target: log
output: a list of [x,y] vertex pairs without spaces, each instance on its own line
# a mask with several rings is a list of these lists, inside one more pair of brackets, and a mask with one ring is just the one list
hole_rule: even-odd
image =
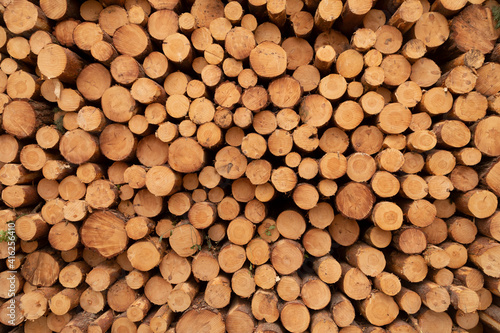
[[389,324],[396,319],[399,312],[399,309],[395,301],[390,297],[379,291],[373,291],[367,298],[360,303],[360,312],[371,324],[376,325],[385,325]]
[[[469,246],[468,251],[471,261],[483,271],[486,275],[494,277],[498,277],[495,271],[496,263],[493,256],[490,258],[494,260],[487,259],[483,259],[485,255],[494,255],[493,253],[498,250],[498,243],[490,239],[483,237],[479,237]],[[492,254],[486,254],[490,252]]]
[[[27,331],[86,331],[191,332],[195,330],[278,332],[290,331],[373,332],[477,332],[498,322],[488,311],[499,292],[497,216],[498,176],[498,50],[493,20],[494,2],[466,4],[462,1],[345,1],[334,0],[221,2],[217,0],[175,1],[116,0],[76,2],[43,0],[39,4],[18,0],[0,3],[5,25],[0,31],[0,190],[6,209],[0,213],[0,232],[15,232],[20,241],[16,245],[0,242],[1,267],[15,270],[19,315],[13,322]],[[9,300],[1,302],[2,324],[9,325]],[[0,293],[8,299],[9,280],[0,286]]]

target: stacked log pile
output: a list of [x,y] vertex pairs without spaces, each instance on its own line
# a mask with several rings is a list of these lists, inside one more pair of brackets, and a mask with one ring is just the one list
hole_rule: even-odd
[[0,332],[178,332],[281,333],[286,332],[399,333],[500,331],[500,114],[500,32],[493,14],[500,6],[495,0],[250,0],[244,1],[182,0],[1,0],[0,55],[0,270]]

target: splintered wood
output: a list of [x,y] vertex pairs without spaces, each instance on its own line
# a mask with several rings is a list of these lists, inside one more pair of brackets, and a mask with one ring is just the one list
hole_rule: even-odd
[[500,10],[497,0],[189,0],[0,0],[0,267],[0,333],[10,332],[269,333],[300,332],[323,333],[452,333],[500,332],[500,52],[495,16]]

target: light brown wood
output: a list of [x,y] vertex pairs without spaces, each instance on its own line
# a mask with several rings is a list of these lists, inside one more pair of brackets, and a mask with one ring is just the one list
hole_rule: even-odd
[[[18,239],[13,258],[8,243],[0,243],[0,256],[9,270],[17,270],[18,324],[27,319],[20,331],[64,331],[213,332],[320,332],[477,332],[499,323],[491,309],[498,291],[498,199],[500,192],[498,151],[499,102],[497,34],[491,12],[496,3],[476,0],[468,6],[462,1],[399,1],[276,0],[223,3],[219,0],[171,1],[124,0],[48,1],[4,0],[0,5],[6,27],[0,30],[0,189],[6,209],[0,212],[0,229],[8,233],[12,219]],[[8,324],[8,282],[1,284],[0,321]]]
[[379,291],[373,291],[367,298],[360,303],[360,312],[371,324],[376,325],[382,325],[391,323],[397,316],[399,312],[399,309],[395,301],[390,297]]

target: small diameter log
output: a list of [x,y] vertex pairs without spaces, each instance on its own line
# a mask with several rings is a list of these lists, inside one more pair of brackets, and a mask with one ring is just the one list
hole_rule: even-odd
[[121,279],[114,283],[109,289],[107,295],[107,302],[111,309],[118,312],[125,312],[130,305],[134,302],[134,300],[138,298],[136,291],[127,286],[125,279]]
[[335,283],[340,279],[341,275],[341,267],[337,260],[330,255],[326,255],[322,257],[315,260],[313,266],[314,269],[319,278],[324,282],[329,283]]
[[428,245],[426,249],[423,253],[424,258],[429,266],[435,269],[440,269],[445,267],[449,264],[450,260],[450,257],[448,253],[444,250],[436,246],[432,245]]
[[129,320],[133,322],[137,322],[142,321],[147,314],[150,308],[151,308],[151,304],[147,298],[143,295],[135,300],[128,308],[126,312],[126,316]]
[[333,240],[338,243],[344,246],[348,246],[353,244],[358,239],[359,233],[359,226],[356,220],[345,218],[343,215],[339,214],[335,216],[334,221],[330,224],[329,228],[329,232]]
[[49,113],[50,108],[44,103],[32,101],[30,102],[23,100],[15,100],[5,105],[3,112],[3,116],[2,127],[7,133],[12,135],[19,139],[21,139],[34,136],[38,128],[45,124],[53,123],[54,115]]
[[498,231],[500,229],[498,226],[500,222],[500,214],[497,212],[487,219],[476,220],[476,225],[480,233],[484,235],[494,239],[498,241],[500,240],[500,235]]
[[150,272],[142,272],[138,270],[135,269],[133,270],[127,274],[125,278],[128,286],[133,289],[136,290],[142,287],[144,287],[149,280],[150,276]]
[[498,311],[499,307],[495,305],[491,305],[488,309],[479,313],[480,318],[483,323],[494,330],[496,330],[500,328],[500,319],[496,311]]
[[179,256],[183,257],[187,257],[194,254],[198,250],[198,246],[201,246],[202,240],[201,235],[198,230],[193,227],[191,224],[178,224],[172,231],[172,233],[169,238],[169,243],[172,248]]
[[450,262],[448,265],[449,268],[460,268],[466,263],[467,259],[467,249],[462,244],[454,242],[448,241],[441,244],[440,247],[444,249],[450,256]]
[[169,297],[172,290],[172,285],[167,281],[160,276],[156,275],[149,279],[146,283],[144,287],[144,293],[150,302],[157,305],[165,304],[168,300],[168,296]]
[[480,150],[484,154],[488,156],[498,156],[498,152],[494,145],[491,144],[492,140],[496,140],[497,136],[496,133],[491,132],[491,129],[496,127],[496,124],[500,121],[500,117],[495,116],[491,116],[483,119],[479,121],[474,129],[474,146]]
[[346,33],[353,31],[356,26],[363,22],[364,16],[368,13],[372,6],[372,4],[368,2],[357,2],[351,1],[345,3],[342,12],[342,31]]
[[162,242],[159,238],[153,237],[151,239],[136,242],[127,249],[127,256],[132,266],[136,269],[143,271],[148,271],[152,269],[157,266],[160,262],[162,258],[161,256],[165,249],[166,244]]
[[47,311],[49,307],[48,302],[52,296],[58,293],[62,288],[59,286],[55,286],[51,287],[44,287],[37,289],[29,291],[25,289],[25,293],[19,296],[20,297],[18,306],[22,312],[22,316],[27,319],[31,320],[35,320],[43,316]]
[[483,288],[484,282],[484,278],[482,273],[478,270],[474,268],[464,266],[454,271],[454,275],[456,279],[466,287],[476,292]]
[[476,121],[484,117],[488,108],[488,101],[485,96],[475,91],[473,91],[466,94],[458,96],[454,103],[451,111],[451,115],[455,118],[465,122]]

